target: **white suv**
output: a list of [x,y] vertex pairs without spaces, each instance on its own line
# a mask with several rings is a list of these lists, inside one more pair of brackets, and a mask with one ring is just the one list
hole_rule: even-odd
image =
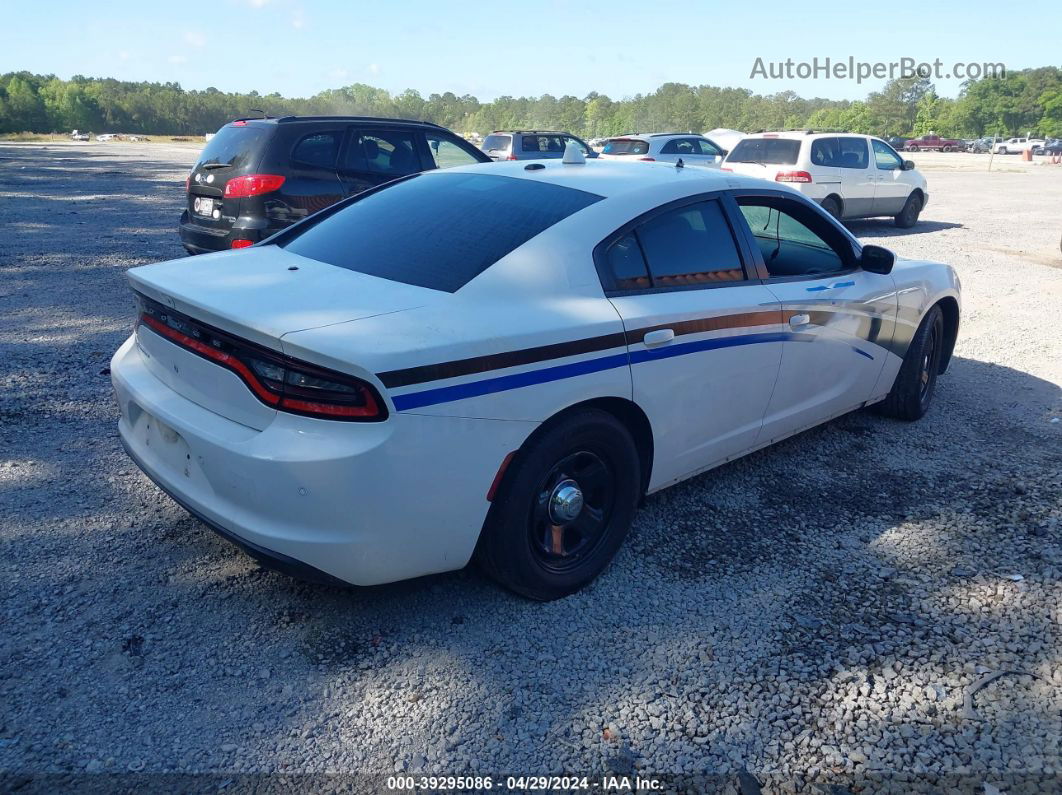
[[727,156],[722,169],[787,184],[816,201],[835,218],[842,219],[893,216],[898,227],[908,228],[914,225],[928,200],[927,182],[911,161],[903,159],[889,144],[876,137],[844,133],[816,133],[809,131],[758,133],[742,139]]
[[651,134],[628,135],[607,139],[600,155],[603,159],[676,162],[681,159],[684,165],[719,168],[727,151],[704,136],[692,133],[657,133]]
[[995,154],[1015,154],[1020,153],[1024,150],[1031,149],[1035,155],[1041,150],[1045,144],[1045,139],[1030,138],[1022,137],[1013,137],[1007,140],[996,143]]

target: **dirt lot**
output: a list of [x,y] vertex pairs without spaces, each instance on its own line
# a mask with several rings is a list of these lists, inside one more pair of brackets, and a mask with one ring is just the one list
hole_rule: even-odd
[[[918,227],[904,232],[885,220],[852,224],[855,234],[905,255],[950,261],[963,279],[965,304],[959,344],[929,417],[911,425],[859,412],[652,497],[610,571],[583,593],[545,606],[516,599],[470,570],[367,591],[306,585],[263,570],[165,498],[122,454],[106,366],[134,322],[125,269],[182,255],[175,229],[192,148],[115,145],[0,145],[0,769],[3,788],[51,789],[62,775],[159,772],[532,773],[753,774],[766,789],[828,790],[825,783],[907,770],[923,789],[972,791],[986,781],[1011,792],[1062,788],[1062,389],[1062,254],[1062,169],[997,157],[990,174],[967,155],[916,155],[930,182],[931,200]],[[972,696],[973,714],[962,707],[971,684],[996,671],[1008,672]],[[700,790],[703,780],[670,779]]]

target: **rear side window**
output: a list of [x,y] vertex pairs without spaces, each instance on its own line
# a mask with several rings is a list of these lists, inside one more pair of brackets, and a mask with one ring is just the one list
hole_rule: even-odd
[[649,150],[649,146],[648,142],[637,139],[612,139],[605,143],[603,150],[603,154],[622,155],[642,155],[647,154]]
[[647,288],[651,286],[648,270],[637,239],[634,233],[629,233],[612,244],[608,249],[607,258],[609,269],[612,275],[615,288],[622,290]]
[[237,168],[250,168],[255,166],[260,158],[265,144],[273,132],[273,125],[247,124],[243,126],[229,125],[221,128],[207,144],[200,154],[199,165],[214,164],[227,164]]
[[486,137],[481,148],[485,151],[504,151],[508,150],[511,144],[511,136],[505,135],[491,134]]
[[352,134],[345,158],[345,169],[354,172],[378,174],[393,177],[407,175],[421,170],[412,132],[395,130],[368,131],[364,130],[356,130]]
[[800,141],[795,139],[747,138],[738,142],[727,158],[727,162],[771,164],[776,165],[791,165],[796,164],[800,150]]
[[342,135],[338,132],[323,132],[306,136],[297,143],[293,151],[292,158],[298,163],[320,168],[334,169]]
[[660,150],[662,154],[681,154],[692,155],[700,153],[695,141],[692,139],[674,139],[666,143]]
[[812,142],[811,153],[811,161],[816,165],[839,168],[864,169],[868,167],[868,152],[866,140],[861,138],[838,137],[818,139]]
[[456,291],[506,255],[551,226],[603,198],[587,192],[529,180],[483,174],[433,172],[429,175],[420,174],[362,195],[349,204],[306,227],[294,230],[294,236],[279,244],[294,254],[374,276],[446,292]]
[[567,142],[569,140],[566,136],[556,135],[522,135],[521,151],[527,153],[563,153]]
[[707,201],[692,205],[683,206],[654,217],[637,228],[636,233],[646,260],[653,287],[663,287],[695,285],[699,286],[744,280],[744,273],[734,237],[721,207],[717,201]]

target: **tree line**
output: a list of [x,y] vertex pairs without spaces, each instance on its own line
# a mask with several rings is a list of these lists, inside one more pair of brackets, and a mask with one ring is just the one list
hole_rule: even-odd
[[595,92],[585,96],[500,97],[488,103],[449,92],[424,96],[411,88],[397,95],[362,83],[324,91],[308,98],[286,98],[279,94],[231,93],[212,88],[185,91],[178,83],[134,82],[76,76],[68,80],[21,71],[0,75],[0,133],[82,131],[192,135],[213,131],[234,118],[268,115],[343,114],[424,119],[463,133],[519,128],[563,129],[588,137],[668,130],[705,131],[724,126],[747,132],[766,129],[828,129],[880,135],[920,135],[930,132],[952,137],[1006,136],[1033,133],[1045,136],[1062,136],[1062,69],[1051,66],[1008,73],[1005,77],[967,81],[957,98],[939,97],[929,79],[895,79],[863,100],[845,101],[801,97],[791,90],[763,96],[746,89],[666,82],[652,93],[616,100]]

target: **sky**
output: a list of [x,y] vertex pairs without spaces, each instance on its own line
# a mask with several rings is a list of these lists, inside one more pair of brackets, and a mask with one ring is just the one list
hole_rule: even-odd
[[[611,0],[593,3],[562,0],[453,2],[444,0],[211,0],[158,3],[146,0],[8,0],[0,33],[0,72],[18,71],[180,83],[184,88],[310,96],[322,90],[362,82],[397,93],[411,87],[425,96],[447,90],[489,101],[499,96],[584,95],[596,91],[617,99],[653,91],[664,82],[743,87],[762,94],[791,90],[807,98],[858,99],[882,86],[886,79],[769,79],[751,76],[759,57],[768,73],[770,62],[855,61],[873,63],[941,61],[944,75],[957,63],[1003,63],[1008,70],[1062,64],[1062,17],[1028,16],[1016,6],[999,23],[999,2],[915,3],[913,12],[899,13],[897,4],[817,3],[798,0],[719,3],[705,0]],[[940,95],[956,96],[961,79],[934,79]]]

